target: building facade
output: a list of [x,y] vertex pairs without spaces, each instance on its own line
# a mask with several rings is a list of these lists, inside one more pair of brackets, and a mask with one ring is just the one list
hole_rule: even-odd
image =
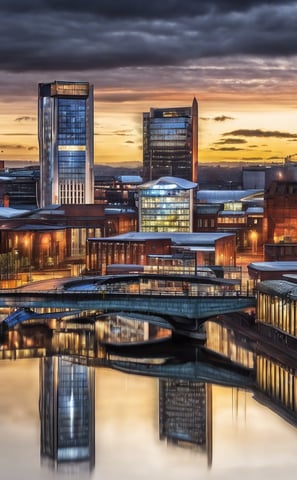
[[67,270],[67,275],[79,275],[84,268],[86,259],[86,251],[87,237],[101,237],[126,233],[135,230],[138,222],[136,210],[131,208],[108,208],[103,205],[89,204],[87,205],[58,205],[47,208],[35,210],[21,210],[0,207],[0,286],[5,287],[14,287],[16,283],[20,285],[33,278],[45,270],[51,270],[57,275],[60,270]]
[[93,141],[93,87],[86,82],[66,82],[56,81],[52,83],[39,84],[39,97],[38,118],[40,161],[40,190],[39,207],[55,204],[89,204],[94,202]]
[[255,189],[241,190],[198,190],[196,198],[196,203],[194,207],[193,224],[193,231],[198,232],[231,232],[236,233],[238,251],[248,250],[255,254],[261,251],[263,240],[262,236],[263,220],[263,204],[264,190]]
[[[236,266],[236,235],[223,233],[171,233],[167,232],[153,233],[132,232],[111,237],[93,238],[87,238],[87,271],[92,274],[103,275],[107,273],[108,267],[116,265],[119,273],[126,266],[135,272],[135,266],[141,266],[148,267],[149,272],[168,273],[178,269],[179,273],[197,274],[200,266],[214,265],[219,266]],[[163,261],[167,258],[166,269]]]
[[30,166],[22,168],[7,168],[1,173],[0,182],[0,205],[4,207],[23,208],[36,208],[36,193],[39,182],[39,165],[34,166]]
[[163,109],[157,108],[151,108],[150,111],[143,114],[143,178],[145,182],[157,179],[163,176],[170,176],[179,177],[196,183],[198,174],[198,104],[195,97],[191,107],[167,108]]
[[279,279],[280,280],[266,280],[257,284],[257,322],[259,331],[265,336],[273,340],[276,345],[279,343],[286,346],[287,349],[293,349],[296,353],[297,341],[297,286],[295,282],[288,281]]
[[179,178],[173,177],[161,177],[160,179],[146,183],[139,187],[138,191],[139,199],[138,209],[139,213],[139,231],[144,232],[192,232],[193,228],[193,210],[194,190],[198,184]]
[[264,217],[263,225],[264,249],[264,258],[266,261],[295,260],[297,252],[297,209],[296,205],[297,197],[297,182],[294,178],[291,180],[272,181],[265,192]]
[[108,176],[104,175],[100,176],[95,174],[95,180],[94,197],[95,203],[100,204],[132,206],[135,206],[135,201],[137,194],[138,187],[143,183],[142,177],[135,175],[130,175]]

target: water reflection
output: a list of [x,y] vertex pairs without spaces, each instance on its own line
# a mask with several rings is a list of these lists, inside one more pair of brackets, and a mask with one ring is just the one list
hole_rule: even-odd
[[20,325],[14,330],[8,331],[2,338],[0,353],[2,360],[40,357],[40,455],[43,468],[47,465],[54,470],[72,472],[93,471],[95,464],[95,368],[106,368],[158,379],[158,395],[155,407],[158,411],[158,437],[160,442],[203,455],[209,468],[213,466],[213,385],[230,386],[233,390],[233,404],[236,412],[240,393],[246,390],[252,391],[255,399],[297,426],[297,394],[296,361],[278,352],[273,354],[250,335],[235,331],[222,321],[206,323],[207,345],[173,341],[169,331],[144,322],[119,315],[93,320],[86,318],[84,322],[66,321],[57,321],[54,326],[35,324]]
[[207,454],[207,463],[210,468],[212,461],[212,401],[211,399],[212,389],[211,385],[201,382],[192,382],[183,380],[167,379],[165,380],[159,380],[159,434],[161,440],[166,440],[182,447],[198,448],[203,452]]
[[49,357],[40,359],[40,405],[41,445],[41,458],[43,463],[47,463],[55,469],[63,469],[79,471],[86,468],[92,470],[95,463],[95,426],[94,395],[95,389],[94,368],[73,363],[69,360],[61,357]]
[[242,365],[248,366],[254,370],[255,374],[255,384],[253,390],[255,398],[260,402],[263,403],[278,414],[295,425],[297,425],[297,358],[288,354],[286,351],[279,350],[276,346],[263,342],[253,336],[247,329],[246,334],[236,332],[232,329],[223,323],[211,322],[207,322],[207,343],[208,347],[224,355]]

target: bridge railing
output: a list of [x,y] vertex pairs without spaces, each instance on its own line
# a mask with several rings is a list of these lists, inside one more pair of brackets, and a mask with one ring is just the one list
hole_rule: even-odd
[[209,296],[228,296],[237,297],[241,296],[248,297],[255,297],[255,290],[249,288],[239,289],[213,288],[197,288],[197,286],[193,288],[180,288],[176,289],[170,288],[149,288],[146,286],[138,285],[134,285],[134,288],[122,285],[118,287],[113,284],[112,286],[104,285],[103,289],[101,285],[97,288],[87,289],[74,288],[62,290],[62,292],[71,292],[91,294],[97,293],[102,296],[107,295],[126,295],[149,296],[153,295],[164,296],[172,296],[193,297],[195,298]]
[[203,290],[195,292],[175,290],[147,289],[143,290],[141,289],[137,290],[123,289],[124,288],[116,289],[115,288],[109,289],[107,288],[103,290],[91,288],[92,289],[81,289],[77,288],[65,289],[33,290],[32,291],[17,289],[0,290],[0,295],[11,294],[9,293],[28,296],[33,295],[66,295],[70,294],[91,295],[93,296],[97,294],[102,298],[106,296],[138,296],[166,296],[199,298],[200,297],[255,297],[256,294],[254,289],[230,290],[217,290],[207,291]]

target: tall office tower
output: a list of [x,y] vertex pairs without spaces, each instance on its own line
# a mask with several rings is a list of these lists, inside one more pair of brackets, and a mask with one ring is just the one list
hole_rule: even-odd
[[145,182],[158,179],[163,176],[170,176],[182,178],[190,181],[197,182],[198,174],[198,103],[195,97],[193,100],[192,107],[170,108],[163,109],[153,108],[143,114],[143,179]]
[[40,190],[39,207],[54,204],[81,204],[94,203],[93,138],[93,87],[86,82],[68,82],[56,81],[52,83],[39,84],[39,108],[38,112],[39,134],[40,166]]

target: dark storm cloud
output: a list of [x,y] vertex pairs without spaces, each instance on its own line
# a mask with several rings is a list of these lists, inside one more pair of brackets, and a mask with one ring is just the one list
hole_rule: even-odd
[[297,134],[292,133],[288,132],[274,131],[266,131],[259,129],[238,129],[240,130],[236,130],[229,132],[224,133],[223,136],[230,136],[253,137],[257,137],[264,138],[262,137],[271,138],[276,138],[293,139],[297,139]]
[[36,119],[35,117],[29,116],[20,116],[22,117],[18,117],[13,121],[18,122],[28,122],[35,121]]
[[224,122],[228,120],[234,120],[234,118],[229,116],[224,115],[220,115],[213,118],[209,117],[200,117],[200,119],[204,121],[208,121],[212,120],[216,122]]
[[124,136],[129,136],[134,132],[130,129],[127,129],[123,130],[117,130],[113,132],[113,135]]
[[[280,0],[269,0],[269,2],[265,2],[257,0],[219,0],[209,0],[206,2],[199,2],[196,0],[168,0],[164,1],[156,0],[151,0],[148,2],[144,2],[137,0],[99,0],[91,2],[84,2],[80,0],[1,0],[1,6],[4,11],[18,11],[22,12],[31,11],[46,11],[58,10],[68,12],[86,12],[98,16],[103,16],[107,18],[146,18],[150,19],[163,18],[172,18],[184,16],[203,15],[213,11],[220,12],[243,12],[260,5],[264,3],[271,5],[278,5]],[[283,2],[287,5],[294,4],[294,0]]]
[[218,116],[214,118],[214,121],[219,122],[224,122],[228,120],[234,120],[234,118],[229,116],[221,115],[222,116]]
[[48,0],[1,0],[0,5],[1,24],[0,35],[0,67],[9,71],[59,71],[88,70],[131,66],[186,65],[191,62],[208,57],[243,55],[260,55],[264,56],[291,55],[297,53],[297,31],[295,21],[297,13],[297,1],[262,1],[218,1],[199,2],[195,0],[176,0],[141,2],[137,0],[102,0],[95,2]]
[[13,150],[17,149],[19,150],[27,148],[23,145],[19,144],[0,144],[0,149],[2,150],[6,150],[13,149]]
[[17,132],[13,132],[3,133],[1,130],[1,136],[18,136],[16,137],[23,136],[32,136],[36,137],[36,133],[29,133]]
[[234,147],[226,147],[216,148],[212,147],[211,149],[210,147],[210,150],[215,151],[227,151],[231,152],[242,151],[245,149]]
[[125,129],[127,130],[117,130],[109,132],[104,131],[100,133],[101,132],[98,132],[94,135],[101,136],[131,136],[132,133],[133,135],[133,130],[129,129]]
[[247,143],[247,141],[243,139],[231,138],[227,138],[214,143],[216,144],[214,145],[218,145],[235,144],[243,144]]

